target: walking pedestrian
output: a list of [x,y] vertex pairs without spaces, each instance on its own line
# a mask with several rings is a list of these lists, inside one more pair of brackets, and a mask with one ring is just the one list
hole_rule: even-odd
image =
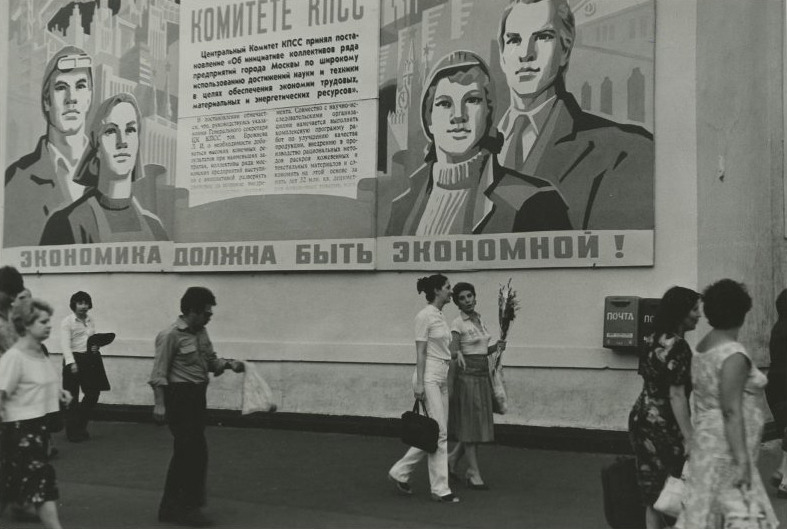
[[464,478],[469,488],[477,490],[487,490],[488,486],[481,476],[477,458],[477,446],[481,443],[488,443],[494,441],[493,397],[489,369],[488,355],[496,351],[505,349],[506,342],[501,339],[490,346],[491,335],[476,308],[476,295],[475,288],[472,284],[461,282],[454,286],[452,294],[453,301],[459,308],[462,314],[452,321],[452,351],[456,351],[457,356],[453,369],[457,370],[449,403],[449,431],[458,441],[448,456],[449,475],[460,477],[456,472],[457,463],[464,457],[467,462],[467,469]]
[[10,318],[10,312],[13,304],[19,294],[25,289],[23,278],[16,268],[9,266],[0,267],[0,356],[17,341],[18,336]]
[[49,529],[61,529],[57,507],[59,495],[54,468],[49,464],[48,449],[50,435],[46,416],[59,410],[59,401],[67,404],[70,400],[70,393],[60,388],[59,378],[46,353],[42,343],[50,336],[52,308],[40,299],[23,300],[12,309],[12,320],[19,339],[0,359],[0,419],[2,423],[2,448],[0,452],[0,513],[7,504],[20,506],[33,505],[37,514],[44,526]]
[[176,321],[158,334],[155,341],[155,355],[153,368],[149,384],[153,388],[155,401],[152,418],[158,423],[167,423],[174,439],[172,456],[158,513],[159,521],[195,527],[209,526],[213,522],[200,510],[206,503],[206,489],[208,450],[205,434],[207,404],[206,395],[210,372],[219,377],[226,368],[238,373],[243,372],[245,364],[236,360],[219,358],[214,350],[206,329],[216,304],[215,296],[209,289],[202,287],[189,287],[180,300],[181,314]]
[[[441,308],[451,300],[451,286],[447,278],[439,273],[418,279],[417,291],[425,294],[428,305],[418,313],[415,320],[416,371],[413,377],[413,389],[415,399],[422,401],[430,417],[438,422],[439,430],[437,450],[427,455],[432,500],[444,503],[456,503],[460,499],[450,490],[448,478],[447,433],[448,409],[449,405],[447,379],[448,368],[452,356],[450,351],[451,331]],[[408,481],[415,467],[428,453],[412,446],[402,458],[393,465],[388,475],[400,494],[410,495],[413,491]]]
[[782,435],[781,458],[779,467],[772,477],[773,484],[777,487],[777,498],[787,498],[787,449],[787,289],[783,289],[776,299],[776,306],[778,318],[771,331],[769,346],[770,354],[770,366],[768,372],[768,383],[766,387],[766,395],[769,406],[775,421]]
[[643,378],[643,388],[629,416],[629,435],[636,459],[637,479],[643,501],[646,507],[646,529],[659,529],[669,526],[668,521],[653,507],[669,474],[680,475],[688,451],[687,447],[692,431],[688,398],[691,390],[691,371],[692,351],[684,337],[685,333],[695,329],[700,316],[699,301],[700,295],[691,289],[675,286],[666,291],[662,298],[654,318],[654,332],[648,347],[640,361],[639,373]]
[[693,405],[693,432],[682,512],[675,526],[681,529],[721,529],[725,518],[734,513],[749,516],[751,507],[763,518],[756,522],[760,528],[775,528],[778,523],[756,466],[765,420],[760,404],[767,378],[753,363],[744,346],[738,342],[738,334],[753,303],[744,285],[729,279],[722,279],[706,288],[703,293],[704,314],[712,328],[698,343],[692,361]]

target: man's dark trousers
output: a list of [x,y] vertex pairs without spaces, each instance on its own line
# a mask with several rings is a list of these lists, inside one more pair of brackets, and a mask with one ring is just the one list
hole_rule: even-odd
[[183,383],[171,383],[165,389],[166,420],[174,438],[173,451],[165,484],[165,488],[159,511],[172,512],[184,512],[204,505],[208,458],[207,442],[205,436],[206,408],[206,396],[207,384]]
[[72,396],[72,400],[68,407],[68,412],[66,418],[66,434],[69,439],[74,439],[86,433],[87,426],[89,418],[99,399],[100,391],[85,391],[83,387],[84,394],[81,403],[79,399],[80,387],[80,382],[79,373],[74,374],[71,370],[71,365],[64,365],[62,373],[63,389],[70,392]]

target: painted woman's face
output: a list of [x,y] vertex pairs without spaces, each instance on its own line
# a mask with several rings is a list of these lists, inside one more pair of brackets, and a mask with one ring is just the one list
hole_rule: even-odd
[[139,147],[139,125],[134,107],[130,103],[122,102],[114,106],[102,122],[100,134],[100,151],[99,156],[102,175],[118,178],[124,178],[130,175],[134,168]]
[[449,163],[457,163],[466,160],[475,154],[478,144],[485,134],[488,121],[488,109],[484,89],[479,81],[474,81],[468,84],[453,82],[446,77],[438,81],[431,110],[431,121],[429,129],[433,137],[436,150],[444,155]]

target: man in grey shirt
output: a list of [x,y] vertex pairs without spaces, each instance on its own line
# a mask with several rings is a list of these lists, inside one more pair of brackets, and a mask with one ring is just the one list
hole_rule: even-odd
[[189,287],[180,301],[181,314],[175,322],[156,336],[154,364],[149,384],[153,389],[155,400],[153,415],[157,423],[167,423],[174,438],[173,453],[169,466],[163,495],[158,514],[159,521],[172,522],[195,527],[206,527],[212,523],[200,509],[206,503],[205,492],[208,453],[205,435],[206,417],[206,394],[210,371],[217,377],[229,368],[237,373],[244,372],[244,364],[236,360],[219,358],[214,350],[205,327],[211,319],[216,301],[212,291],[203,287]]

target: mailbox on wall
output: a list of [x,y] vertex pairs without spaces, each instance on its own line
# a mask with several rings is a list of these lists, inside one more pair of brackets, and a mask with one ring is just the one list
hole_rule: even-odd
[[635,296],[610,296],[605,298],[604,315],[603,347],[615,349],[630,350],[636,350],[644,345],[644,338],[653,332],[653,319],[660,300],[656,298],[642,298]]

